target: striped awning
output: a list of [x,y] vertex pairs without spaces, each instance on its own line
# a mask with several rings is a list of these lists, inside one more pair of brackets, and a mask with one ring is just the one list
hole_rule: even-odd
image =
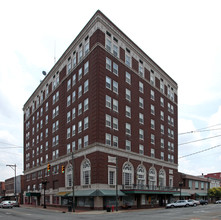
[[71,192],[59,192],[55,195],[60,196],[69,196],[67,195]]

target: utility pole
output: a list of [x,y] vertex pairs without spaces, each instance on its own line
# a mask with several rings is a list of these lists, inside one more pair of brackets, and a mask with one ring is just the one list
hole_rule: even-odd
[[118,211],[118,156],[116,156],[116,211]]
[[14,194],[16,201],[17,204],[17,197],[16,193],[17,195],[16,190],[16,164],[12,165],[5,165],[10,167],[15,171],[14,184]]

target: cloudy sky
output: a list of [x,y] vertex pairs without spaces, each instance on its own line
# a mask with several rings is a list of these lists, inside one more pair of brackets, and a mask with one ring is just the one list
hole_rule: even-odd
[[[0,144],[0,182],[15,175],[14,171],[6,164],[17,164],[17,174],[22,174],[23,168],[23,113],[22,109],[24,104],[43,78],[42,70],[49,71],[54,64],[54,57],[58,59],[97,10],[99,9],[142,49],[178,83],[179,111],[179,158],[179,171],[195,175],[201,175],[201,173],[220,172],[221,156],[221,139],[220,135],[221,125],[221,39],[221,1],[187,0],[140,0],[136,1],[126,0],[99,1],[95,0],[76,1],[64,0],[60,1],[51,0],[26,1],[22,0],[16,1],[9,0],[0,2],[0,26],[1,30],[0,39]],[[191,156],[183,157],[192,154]]]

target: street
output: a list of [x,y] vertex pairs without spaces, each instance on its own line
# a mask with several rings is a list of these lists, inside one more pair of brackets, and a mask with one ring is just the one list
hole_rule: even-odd
[[183,208],[163,209],[155,209],[135,210],[131,210],[115,212],[97,211],[80,212],[75,213],[67,212],[63,213],[60,211],[38,208],[28,208],[24,207],[9,209],[0,209],[0,220],[46,220],[60,220],[58,219],[67,220],[73,219],[78,220],[83,220],[92,219],[97,220],[101,219],[112,220],[113,218],[123,220],[127,219],[128,220],[132,219],[147,220],[190,220],[194,219],[207,220],[221,220],[221,204],[211,204],[211,205]]

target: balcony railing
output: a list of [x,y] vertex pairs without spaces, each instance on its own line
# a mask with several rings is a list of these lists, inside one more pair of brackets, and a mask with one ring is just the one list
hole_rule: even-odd
[[122,185],[122,190],[142,190],[157,191],[179,191],[179,188],[175,187],[165,186],[159,186],[149,185],[137,184],[134,184],[130,185]]

